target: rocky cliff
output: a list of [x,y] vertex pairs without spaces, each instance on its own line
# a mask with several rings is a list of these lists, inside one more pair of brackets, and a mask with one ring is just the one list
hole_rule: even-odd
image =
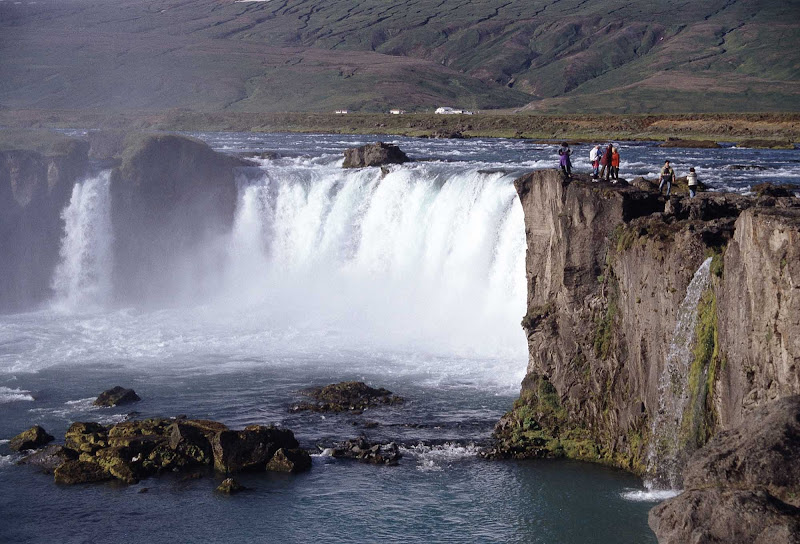
[[61,212],[69,200],[74,183],[84,175],[88,167],[88,143],[79,140],[51,134],[41,137],[28,133],[3,133],[0,139],[0,256],[0,276],[2,280],[0,291],[0,312],[18,311],[47,299],[51,294],[50,284],[53,270],[58,260],[62,229]]
[[717,432],[747,418],[750,411],[774,399],[800,393],[798,378],[800,319],[800,198],[701,193],[694,199],[674,196],[669,202],[641,180],[637,185],[594,183],[584,178],[564,179],[557,171],[537,171],[515,181],[526,218],[528,311],[522,322],[529,343],[529,362],[519,401],[497,426],[498,455],[521,457],[562,455],[616,465],[678,487],[687,458]]
[[111,192],[114,245],[114,275],[115,293],[121,300],[142,302],[187,290],[202,289],[200,282],[193,282],[193,271],[186,262],[186,256],[200,257],[201,245],[207,253],[209,269],[221,261],[220,248],[213,249],[213,240],[232,226],[237,194],[234,167],[248,164],[242,160],[215,152],[204,142],[191,138],[169,134],[132,134],[126,139],[119,166],[112,173]]

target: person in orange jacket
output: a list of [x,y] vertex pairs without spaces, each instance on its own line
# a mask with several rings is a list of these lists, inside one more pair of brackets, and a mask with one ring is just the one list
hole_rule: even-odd
[[618,148],[614,147],[611,158],[611,165],[612,167],[611,172],[611,176],[615,183],[619,178],[618,176],[619,172],[620,158]]

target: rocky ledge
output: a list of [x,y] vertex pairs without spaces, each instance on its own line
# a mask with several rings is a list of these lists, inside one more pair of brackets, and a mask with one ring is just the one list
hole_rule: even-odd
[[266,471],[297,472],[310,469],[310,455],[300,448],[291,430],[270,426],[250,425],[241,430],[231,430],[219,422],[178,418],[167,419],[155,418],[137,421],[128,421],[110,426],[89,422],[74,422],[66,432],[64,446],[51,445],[22,459],[20,463],[34,466],[45,472],[54,474],[56,483],[73,484],[111,480],[115,479],[130,484],[163,472],[189,472],[211,467],[219,473],[230,474],[242,471]]
[[661,544],[676,544],[690,542],[720,542],[757,543],[800,542],[800,425],[800,396],[793,396],[771,403],[756,411],[741,425],[718,434],[689,460],[684,477],[685,492],[663,503],[650,510],[649,522]]
[[401,404],[405,401],[402,398],[383,388],[373,388],[362,382],[351,381],[328,385],[323,387],[313,387],[300,392],[305,395],[312,398],[315,402],[302,402],[291,406],[289,412],[309,411],[318,412],[359,412],[371,407]]

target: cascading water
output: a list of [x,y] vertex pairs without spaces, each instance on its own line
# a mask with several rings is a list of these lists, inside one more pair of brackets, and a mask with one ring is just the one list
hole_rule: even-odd
[[681,485],[682,451],[681,429],[690,394],[688,383],[689,368],[692,357],[691,348],[698,315],[698,305],[703,292],[709,287],[711,258],[707,258],[696,272],[688,286],[686,294],[678,310],[676,324],[669,347],[666,361],[659,382],[659,407],[651,426],[651,437],[648,454],[648,471],[650,479],[646,484],[649,489],[676,489]]
[[328,327],[363,340],[381,337],[380,344],[406,345],[420,342],[450,352],[477,354],[525,353],[524,339],[518,329],[525,302],[524,269],[525,244],[523,218],[512,182],[502,174],[432,163],[394,169],[385,175],[375,169],[344,171],[336,165],[306,164],[298,159],[264,167],[253,181],[241,183],[240,199],[230,247],[226,298],[238,305],[263,305],[284,322]]
[[110,171],[104,171],[97,175],[74,185],[69,205],[61,212],[64,223],[64,235],[60,252],[60,261],[55,271],[52,283],[55,294],[55,306],[62,310],[70,311],[100,308],[106,304],[111,296],[112,236],[109,187]]

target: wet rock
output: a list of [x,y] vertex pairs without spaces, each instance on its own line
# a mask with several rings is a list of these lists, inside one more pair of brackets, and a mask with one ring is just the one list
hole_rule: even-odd
[[343,458],[354,459],[366,463],[384,465],[396,465],[402,456],[397,445],[393,442],[386,444],[374,444],[370,443],[363,438],[358,438],[337,445],[331,452],[332,456],[336,458]]
[[240,431],[223,431],[216,434],[212,440],[212,445],[214,460],[214,467],[218,472],[231,473],[246,470],[264,470],[267,464],[278,449],[285,448],[290,450],[299,446],[291,430],[268,426],[251,425]]
[[246,490],[246,488],[240,484],[233,478],[226,478],[216,489],[216,491],[226,494],[234,494]]
[[108,447],[108,432],[106,428],[98,423],[88,422],[76,422],[70,426],[65,435],[65,443],[66,447],[80,453],[84,452],[92,454],[102,448]]
[[465,137],[460,130],[455,130],[451,131],[447,130],[437,130],[431,134],[430,138],[441,139],[464,139]]
[[792,396],[770,403],[749,414],[743,423],[732,429],[720,432],[690,458],[684,476],[684,493],[657,506],[650,511],[649,522],[661,544],[689,542],[739,542],[743,543],[800,542],[800,396]]
[[57,484],[73,485],[74,484],[98,482],[109,480],[114,477],[104,470],[101,466],[96,463],[77,460],[71,460],[65,462],[56,468],[54,472],[54,479]]
[[41,449],[21,459],[18,464],[31,466],[46,474],[52,474],[57,467],[67,461],[77,459],[78,455],[75,451],[59,445],[52,444]]
[[765,196],[778,198],[783,197],[791,197],[795,196],[795,193],[800,192],[800,186],[797,186],[789,184],[784,184],[778,185],[766,182],[764,182],[753,186],[751,190],[758,196]]
[[726,170],[741,171],[764,171],[768,168],[758,165],[751,164],[747,165],[733,164],[725,167]]
[[137,457],[129,448],[121,447],[111,447],[98,451],[95,457],[94,462],[98,465],[106,472],[115,478],[127,484],[133,484],[138,482],[140,477],[145,476],[142,472],[142,466]]
[[200,465],[211,464],[213,461],[213,452],[210,441],[206,434],[199,428],[190,424],[179,422],[175,422],[168,428],[169,436],[169,447],[180,454],[187,459]]
[[363,410],[373,406],[402,404],[404,399],[383,388],[373,388],[362,382],[342,382],[322,387],[314,387],[301,392],[317,402],[304,402],[294,405],[289,409],[292,413],[306,410],[317,412],[338,412]]
[[304,449],[288,449],[280,448],[275,453],[267,464],[266,469],[269,471],[295,473],[310,470],[312,463],[310,455]]
[[31,450],[39,448],[54,440],[54,436],[49,435],[40,425],[36,425],[12,438],[9,443],[10,450],[17,451]]
[[356,148],[347,149],[344,153],[344,158],[343,168],[357,168],[373,166],[379,166],[387,164],[401,164],[410,161],[408,157],[398,146],[381,142],[373,144],[369,144]]
[[133,389],[127,389],[120,386],[116,386],[113,388],[105,391],[99,395],[93,403],[96,406],[111,407],[121,405],[130,404],[141,400],[140,398]]

